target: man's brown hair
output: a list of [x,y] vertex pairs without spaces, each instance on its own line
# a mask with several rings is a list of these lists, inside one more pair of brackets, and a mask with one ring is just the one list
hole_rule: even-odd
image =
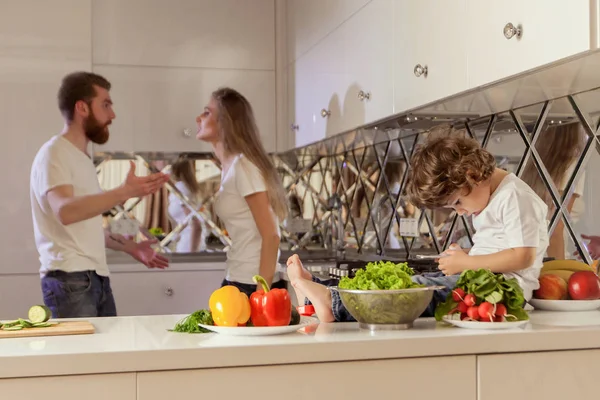
[[68,122],[73,122],[75,104],[79,101],[84,101],[89,104],[97,94],[94,86],[98,86],[110,91],[111,86],[110,82],[105,78],[97,74],[89,72],[75,72],[65,76],[63,79],[57,95],[59,109]]
[[411,203],[418,207],[435,208],[447,205],[449,198],[459,191],[464,191],[468,195],[471,191],[473,186],[490,178],[496,166],[495,159],[490,152],[482,148],[476,140],[461,134],[447,132],[443,135],[433,135],[420,147],[416,148],[411,160],[411,169],[406,190]]

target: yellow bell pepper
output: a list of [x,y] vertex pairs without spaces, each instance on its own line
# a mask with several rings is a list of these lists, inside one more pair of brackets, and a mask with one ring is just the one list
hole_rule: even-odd
[[209,306],[215,326],[233,327],[238,326],[244,326],[250,318],[251,312],[250,303],[247,295],[234,286],[228,285],[214,291],[209,298]]

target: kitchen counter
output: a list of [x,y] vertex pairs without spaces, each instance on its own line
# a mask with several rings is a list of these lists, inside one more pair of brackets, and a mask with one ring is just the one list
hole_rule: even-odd
[[[499,397],[482,397],[474,391],[486,378],[483,367],[502,373],[503,388],[511,387],[511,377],[518,379],[520,373],[539,379],[542,373],[549,373],[551,378],[570,369],[577,370],[579,390],[585,390],[581,383],[585,374],[595,377],[600,360],[600,312],[562,313],[533,311],[531,315],[531,323],[523,328],[503,331],[467,330],[440,324],[431,319],[418,319],[413,329],[403,331],[384,331],[373,333],[359,329],[356,323],[320,324],[293,334],[259,337],[232,337],[215,334],[182,334],[168,331],[181,316],[155,316],[90,319],[97,329],[93,335],[0,339],[0,378],[30,378],[47,384],[47,378],[29,377],[60,376],[70,380],[74,376],[100,380],[101,384],[114,377],[116,381],[109,383],[119,389],[117,397],[98,397],[103,398],[130,398],[124,396],[134,392],[141,400],[159,399],[164,390],[155,386],[160,382],[168,388],[175,384],[190,384],[206,375],[207,379],[220,379],[220,372],[231,378],[237,373],[247,376],[263,369],[278,374],[315,374],[315,386],[325,367],[334,376],[355,373],[368,377],[366,366],[380,372],[369,379],[389,379],[386,371],[390,369],[410,380],[425,380],[423,376],[441,374],[436,380],[450,384],[463,381],[475,397],[461,393],[460,399],[494,399]],[[22,379],[0,379],[0,391],[10,393],[11,382],[22,383]],[[542,398],[564,398],[565,391],[557,390]],[[522,398],[515,391],[511,389],[511,398]],[[444,398],[455,398],[443,391]],[[452,372],[457,368],[461,370],[460,374]],[[427,388],[437,394],[437,388]],[[513,361],[504,357],[516,357]],[[578,361],[570,365],[570,359]]]

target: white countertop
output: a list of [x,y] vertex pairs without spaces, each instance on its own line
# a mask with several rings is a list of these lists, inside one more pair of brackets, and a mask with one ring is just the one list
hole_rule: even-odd
[[530,323],[522,328],[503,331],[466,330],[437,323],[432,319],[418,319],[412,329],[401,331],[384,331],[373,333],[359,329],[356,323],[319,324],[311,333],[300,332],[277,336],[251,337],[234,337],[215,334],[187,334],[168,332],[182,316],[150,316],[89,319],[96,327],[96,334],[86,335],[0,339],[0,378],[57,375],[186,369],[359,360],[518,352],[600,348],[600,311],[571,313],[546,312],[532,311]]

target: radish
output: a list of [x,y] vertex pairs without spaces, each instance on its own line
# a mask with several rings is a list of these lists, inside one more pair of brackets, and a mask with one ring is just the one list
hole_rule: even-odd
[[476,321],[480,319],[478,308],[477,306],[473,306],[468,308],[467,313],[470,319]]
[[479,305],[478,309],[479,315],[482,321],[484,321],[483,320],[492,322],[493,321],[494,313],[494,305],[488,302],[484,302]]
[[468,314],[464,313],[461,313],[461,315],[460,319],[463,320],[469,319],[469,318]]
[[498,315],[497,315],[493,317],[493,322],[504,322],[504,316]]
[[496,308],[495,315],[503,317],[506,316],[507,312],[506,306],[503,304],[495,304]]
[[472,294],[467,294],[464,298],[464,303],[469,307],[474,306],[476,302],[476,299],[474,295]]
[[461,301],[458,305],[458,307],[457,308],[460,313],[467,313],[468,308],[469,308],[465,303]]
[[452,297],[455,302],[460,302],[464,300],[465,294],[464,290],[460,288],[455,288],[452,292]]

